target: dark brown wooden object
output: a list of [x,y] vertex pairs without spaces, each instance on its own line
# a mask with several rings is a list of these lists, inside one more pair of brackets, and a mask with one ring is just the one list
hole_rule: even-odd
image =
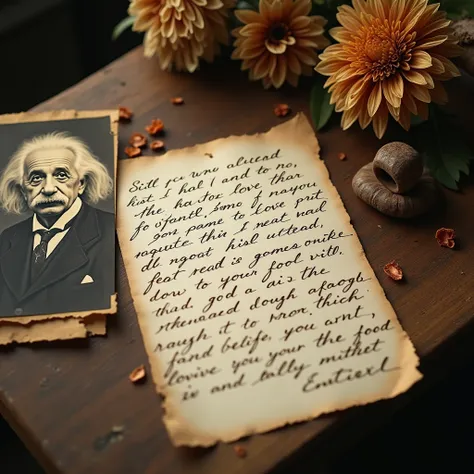
[[[145,385],[131,385],[127,376],[134,367],[147,362],[122,262],[118,257],[119,314],[110,320],[107,338],[19,346],[0,350],[0,411],[49,472],[73,474],[158,474],[257,474],[294,463],[295,456],[311,452],[313,461],[295,472],[318,472],[316,462],[324,463],[332,454],[343,455],[344,449],[375,425],[385,421],[398,408],[451,368],[461,363],[467,351],[474,352],[472,341],[474,311],[474,184],[465,181],[462,194],[445,190],[446,203],[430,216],[402,222],[382,215],[359,200],[352,191],[351,178],[362,165],[372,160],[381,144],[396,139],[406,141],[410,138],[396,127],[380,142],[369,129],[363,132],[356,126],[343,133],[334,120],[327,131],[318,133],[324,160],[350,215],[370,261],[387,295],[422,359],[421,369],[426,378],[406,394],[394,399],[329,415],[316,420],[253,437],[241,443],[248,449],[246,459],[238,458],[230,445],[220,445],[212,449],[176,449],[171,445],[161,420],[160,403],[150,379]],[[142,131],[153,117],[165,122],[165,141],[167,149],[176,149],[230,135],[263,132],[282,121],[272,113],[276,103],[288,103],[294,112],[300,110],[309,115],[309,80],[299,90],[266,91],[257,83],[249,83],[246,75],[238,71],[238,64],[222,61],[193,75],[161,73],[156,61],[145,60],[139,48],[73,88],[39,106],[34,110],[114,108],[125,104],[135,112],[134,121],[120,127],[120,158],[132,132]],[[474,80],[464,77],[452,83],[452,107],[466,131],[471,124],[474,101]],[[434,237],[436,229],[443,226],[456,229],[456,251],[439,247]],[[393,282],[383,272],[382,267],[394,258],[403,267],[406,283]],[[186,103],[179,108],[171,104],[170,97],[182,96]],[[339,152],[347,153],[348,160],[338,160]]]

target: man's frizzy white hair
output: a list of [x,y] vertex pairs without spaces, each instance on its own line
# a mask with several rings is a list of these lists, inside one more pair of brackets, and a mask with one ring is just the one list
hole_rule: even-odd
[[32,152],[42,149],[62,148],[71,150],[76,158],[75,166],[81,178],[85,180],[85,190],[81,197],[87,202],[92,204],[104,199],[109,195],[113,187],[113,182],[106,168],[92,153],[88,146],[80,139],[63,132],[56,132],[42,135],[25,141],[11,158],[0,179],[0,205],[8,212],[18,214],[28,211],[27,203],[21,190],[22,186],[25,160]]

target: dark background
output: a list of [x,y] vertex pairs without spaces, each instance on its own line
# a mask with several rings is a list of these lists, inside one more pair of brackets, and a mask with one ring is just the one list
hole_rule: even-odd
[[116,42],[111,39],[113,28],[120,20],[127,16],[128,0],[0,0],[0,113],[6,113],[24,111],[71,86],[112,61],[140,43],[142,39],[141,35],[127,30]]
[[[127,30],[116,42],[111,39],[114,26],[127,15],[129,0],[0,0],[0,114],[22,112],[70,87],[141,43],[142,36]],[[0,474],[42,474],[42,471],[4,420],[0,416]],[[0,135],[0,142],[3,152],[5,141]],[[1,155],[0,168],[3,168],[5,157]],[[102,158],[100,150],[97,155]]]
[[[112,29],[125,15],[130,0],[0,0],[0,114],[23,111],[73,85],[141,43],[142,36],[127,30],[116,43],[111,40]],[[421,398],[415,400],[369,438],[349,452],[343,452],[333,465],[329,466],[325,474],[375,473],[380,474],[439,473],[474,473],[474,361],[471,350],[459,363],[459,370],[446,377]],[[39,474],[43,472],[4,421],[0,417],[0,474]],[[310,456],[288,467],[283,467],[281,472],[319,474],[311,468],[314,464]],[[444,360],[441,356],[437,363],[441,369]]]
[[[35,136],[53,132],[67,132],[72,136],[82,139],[89,147],[94,155],[107,167],[110,176],[114,178],[114,137],[110,134],[111,128],[110,117],[102,118],[78,119],[46,122],[34,122],[0,125],[0,141],[1,145],[0,168],[2,172],[11,156],[21,144],[25,140]],[[29,214],[20,215],[10,214],[0,211],[0,232],[9,227],[27,218]],[[114,197],[112,193],[109,198],[94,205],[96,207],[114,214]]]

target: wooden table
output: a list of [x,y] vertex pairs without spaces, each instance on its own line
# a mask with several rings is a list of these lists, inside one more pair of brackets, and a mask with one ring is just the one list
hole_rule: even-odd
[[[470,338],[474,332],[474,184],[465,180],[462,194],[445,190],[446,202],[433,216],[406,222],[384,217],[357,199],[351,190],[351,179],[359,167],[371,160],[380,143],[369,130],[363,132],[356,127],[343,134],[335,119],[328,131],[319,133],[323,157],[345,204],[375,272],[422,359],[423,381],[398,398],[348,410],[242,441],[249,451],[246,459],[237,458],[230,445],[220,445],[212,449],[177,449],[171,446],[161,420],[160,402],[150,381],[142,386],[132,386],[127,377],[132,368],[147,361],[121,260],[119,266],[120,314],[110,320],[107,337],[65,342],[12,347],[0,352],[0,410],[48,472],[108,474],[160,473],[255,474],[284,468],[309,451],[316,460],[306,467],[308,472],[317,472],[316,461],[324,464],[335,453],[340,453],[357,439],[458,364],[467,351],[474,352]],[[179,148],[234,134],[263,132],[280,122],[272,111],[275,104],[285,102],[295,111],[308,112],[308,82],[300,90],[264,91],[259,83],[249,83],[236,64],[223,61],[193,75],[161,73],[156,61],[144,60],[141,47],[71,89],[39,106],[34,110],[115,108],[121,105],[129,106],[136,114],[132,124],[121,126],[120,157],[132,131],[141,131],[151,118],[163,118],[167,127],[166,144],[169,149]],[[474,104],[474,80],[468,76],[450,84],[455,95],[452,106],[467,128]],[[455,228],[458,246],[454,251],[439,247],[434,238],[435,229],[444,226]],[[394,258],[404,267],[407,282],[398,285],[383,274],[382,266]],[[180,107],[172,106],[169,98],[182,95],[187,103]],[[384,140],[407,139],[396,127]],[[336,159],[339,152],[348,154],[346,162]]]

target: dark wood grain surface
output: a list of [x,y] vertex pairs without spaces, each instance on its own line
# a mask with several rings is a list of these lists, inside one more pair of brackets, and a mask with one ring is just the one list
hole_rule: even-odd
[[[150,381],[142,386],[134,386],[128,380],[129,372],[146,358],[122,262],[119,255],[119,314],[108,322],[108,337],[74,341],[11,347],[0,351],[0,411],[48,471],[72,474],[148,474],[163,473],[250,474],[289,469],[298,457],[310,452],[321,465],[335,453],[342,454],[347,447],[372,427],[380,423],[446,372],[457,366],[465,355],[474,352],[472,341],[474,312],[474,184],[467,180],[462,183],[463,192],[444,191],[445,202],[431,215],[411,221],[399,221],[382,216],[357,199],[351,190],[351,178],[359,168],[371,160],[380,144],[395,138],[410,139],[395,126],[381,143],[370,131],[361,132],[357,127],[342,133],[335,119],[328,130],[318,134],[325,162],[350,215],[370,261],[388,297],[421,357],[425,379],[405,394],[395,399],[355,408],[244,440],[248,453],[247,459],[237,458],[230,445],[219,445],[211,449],[176,449],[171,446],[161,420],[160,402]],[[163,118],[167,129],[166,142],[168,149],[181,148],[221,137],[265,131],[282,121],[272,113],[274,105],[283,102],[308,114],[309,81],[298,90],[264,91],[258,83],[249,83],[236,64],[223,61],[193,75],[161,73],[156,62],[143,59],[141,49],[137,49],[73,88],[39,106],[34,110],[115,108],[122,104],[131,107],[136,114],[134,122],[120,127],[120,158],[129,135],[134,131],[141,131],[152,118]],[[469,116],[474,108],[474,80],[465,76],[451,83],[453,98],[451,106],[465,132],[469,135]],[[443,226],[455,228],[458,237],[456,250],[441,249],[434,238],[435,229]],[[393,258],[400,262],[406,274],[406,281],[400,285],[383,275],[382,266]],[[177,108],[168,100],[174,96],[183,96],[186,104]],[[316,472],[318,466],[314,463],[297,472]],[[341,161],[336,157],[341,151],[347,154],[347,160]]]

